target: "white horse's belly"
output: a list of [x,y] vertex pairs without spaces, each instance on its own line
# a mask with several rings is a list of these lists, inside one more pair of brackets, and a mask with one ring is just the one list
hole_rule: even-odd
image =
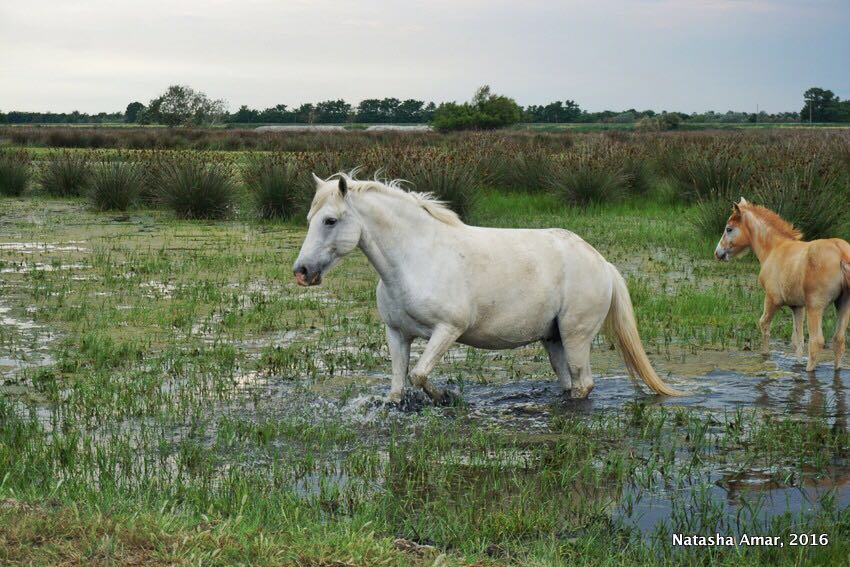
[[[452,325],[460,334],[457,342],[478,348],[499,349],[517,348],[542,339],[558,336],[557,321],[567,310],[592,311],[593,327],[599,316],[604,316],[610,303],[610,272],[604,259],[580,238],[564,231],[506,231],[486,229],[486,244],[473,245],[459,242],[451,253],[445,252],[442,263],[412,267],[410,273],[391,288],[382,280],[377,289],[378,310],[386,324],[410,337],[429,339],[437,325]],[[581,322],[584,318],[573,316],[572,320]],[[520,245],[517,236],[526,236]]]
[[509,329],[483,329],[475,327],[470,329],[465,333],[459,337],[458,342],[470,346],[487,349],[511,349],[521,347],[540,340],[549,336],[554,336],[553,327],[552,323],[545,328],[540,328],[527,332],[513,332]]

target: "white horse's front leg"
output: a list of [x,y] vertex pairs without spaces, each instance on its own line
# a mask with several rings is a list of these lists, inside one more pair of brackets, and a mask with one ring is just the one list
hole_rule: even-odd
[[438,325],[432,334],[421,357],[420,357],[410,375],[411,381],[414,385],[422,388],[434,402],[439,402],[443,399],[445,392],[427,381],[428,376],[435,366],[462,333],[460,329],[447,325]]
[[392,380],[390,392],[388,396],[388,400],[393,403],[399,403],[403,397],[409,364],[410,355],[411,339],[398,330],[387,325],[386,329],[388,345],[392,362]]

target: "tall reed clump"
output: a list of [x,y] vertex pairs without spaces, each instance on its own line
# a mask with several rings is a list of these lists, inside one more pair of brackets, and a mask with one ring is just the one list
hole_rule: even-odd
[[621,170],[596,159],[591,156],[582,156],[559,163],[548,181],[548,188],[571,205],[584,206],[606,202],[615,202],[623,199],[627,191],[628,178]]
[[256,160],[250,163],[243,172],[243,180],[250,196],[255,214],[259,219],[288,219],[306,211],[310,197],[310,175],[293,161],[284,157],[273,156]]
[[545,189],[556,165],[550,151],[541,145],[531,144],[521,145],[503,142],[490,151],[485,151],[480,161],[481,169],[481,177],[488,182],[506,189],[526,191],[540,191]]
[[707,236],[719,236],[731,211],[731,205],[742,196],[755,203],[771,209],[802,231],[806,240],[837,236],[848,236],[850,211],[847,193],[841,188],[841,178],[833,173],[825,172],[815,161],[801,166],[765,172],[747,188],[740,188],[736,191],[718,191],[700,199],[693,213],[691,221],[700,233]]
[[627,155],[620,163],[620,168],[623,174],[626,178],[626,182],[630,193],[636,196],[645,196],[652,191],[655,177],[655,173],[652,162],[643,156]]
[[26,189],[31,178],[30,159],[29,154],[23,151],[2,151],[0,154],[0,194],[7,196],[20,196]]
[[156,198],[163,206],[174,211],[178,218],[187,219],[217,219],[226,218],[231,212],[234,206],[236,189],[230,167],[222,161],[206,161],[205,156],[184,154],[173,159],[162,162],[160,170],[153,181]]
[[100,211],[115,210],[127,210],[138,202],[143,183],[143,178],[136,164],[114,161],[99,166],[93,170],[87,193],[88,198],[95,209]]
[[848,235],[848,216],[850,212],[846,190],[841,185],[841,178],[834,174],[826,171],[815,161],[801,168],[767,173],[755,186],[751,200],[774,211],[802,231],[806,240]]
[[682,163],[674,170],[674,176],[679,185],[680,197],[690,201],[696,201],[718,195],[732,195],[743,186],[747,184],[750,178],[750,168],[745,160],[722,153],[713,154],[706,152],[690,152],[684,156]]
[[73,197],[83,195],[90,180],[92,172],[92,167],[87,154],[82,152],[64,151],[53,155],[45,164],[41,173],[41,187],[49,195],[57,197]]
[[699,234],[708,237],[719,237],[731,212],[733,199],[728,192],[725,193],[713,192],[708,195],[699,197],[691,214],[690,220]]
[[479,197],[479,182],[475,163],[443,152],[429,150],[420,153],[400,164],[405,180],[410,182],[417,191],[430,193],[445,203],[465,221],[469,220]]

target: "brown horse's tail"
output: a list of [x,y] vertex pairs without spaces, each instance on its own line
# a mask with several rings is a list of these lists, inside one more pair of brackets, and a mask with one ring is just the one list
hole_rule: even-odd
[[615,344],[623,358],[630,376],[638,375],[650,389],[659,394],[670,396],[679,396],[684,394],[670,387],[661,380],[653,368],[644,350],[638,331],[629,292],[624,279],[617,269],[611,265],[614,283],[613,295],[610,309],[605,323],[606,333]]
[[844,285],[845,288],[850,289],[850,260],[846,260],[841,262],[841,266],[844,276],[845,280]]

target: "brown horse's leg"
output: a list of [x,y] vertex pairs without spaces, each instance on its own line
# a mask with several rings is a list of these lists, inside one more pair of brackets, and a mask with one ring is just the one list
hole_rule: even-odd
[[796,307],[792,307],[793,319],[794,325],[792,339],[792,343],[795,349],[795,355],[799,363],[803,359],[804,353],[805,338],[804,333],[805,308],[800,306]]
[[842,363],[842,358],[845,351],[845,336],[848,325],[850,322],[850,291],[845,291],[843,295],[836,301],[836,324],[832,344],[835,356],[835,371],[840,370]]
[[759,323],[763,338],[762,353],[766,355],[769,354],[770,326],[773,318],[779,306],[778,304],[773,301],[769,294],[766,293],[764,303],[764,311]]
[[813,372],[817,366],[818,356],[824,344],[822,325],[823,306],[809,305],[807,309],[809,340],[809,358],[807,368],[807,372]]

